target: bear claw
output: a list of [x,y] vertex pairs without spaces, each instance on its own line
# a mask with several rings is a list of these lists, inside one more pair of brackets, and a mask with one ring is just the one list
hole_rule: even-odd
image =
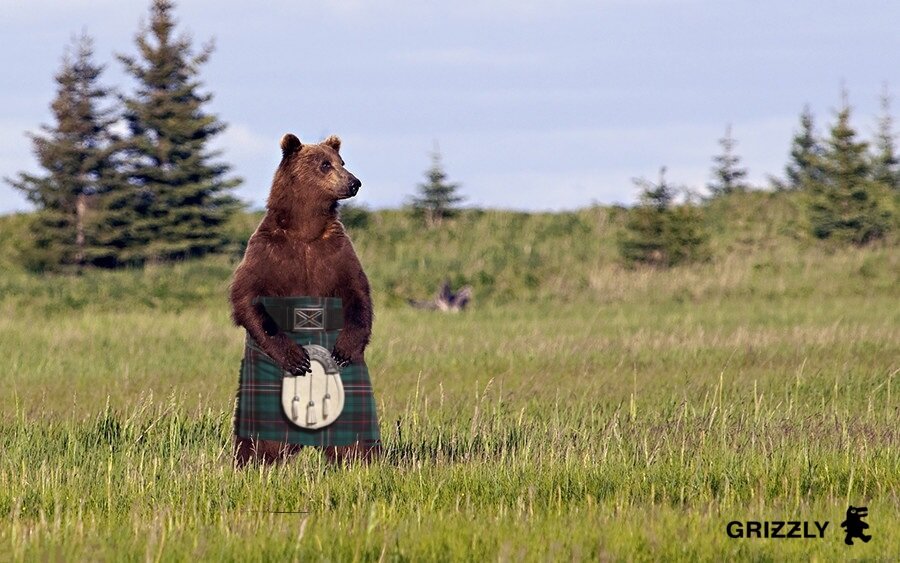
[[342,354],[335,349],[332,353],[332,357],[335,361],[339,368],[343,368],[351,363],[350,359]]

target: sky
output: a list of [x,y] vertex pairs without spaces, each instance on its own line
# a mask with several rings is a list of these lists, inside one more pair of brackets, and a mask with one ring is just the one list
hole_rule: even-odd
[[[874,133],[884,83],[900,98],[900,1],[807,0],[482,0],[428,1],[184,0],[175,3],[179,28],[199,44],[214,37],[217,49],[201,74],[205,89],[215,95],[207,107],[230,126],[214,143],[244,182],[235,194],[254,207],[263,207],[280,154],[278,144],[283,133],[294,132],[306,143],[338,133],[347,167],[364,182],[356,201],[373,208],[396,207],[408,201],[430,163],[430,154],[437,144],[450,179],[459,183],[467,205],[522,210],[572,209],[598,203],[631,203],[636,195],[633,177],[656,178],[660,165],[668,166],[668,180],[698,191],[710,180],[711,159],[729,123],[751,182],[764,185],[769,174],[781,174],[803,105],[810,104],[822,132],[833,119],[843,83],[854,110],[854,124],[865,138]],[[54,94],[53,76],[70,38],[84,30],[96,40],[96,60],[107,65],[102,81],[127,94],[133,87],[114,54],[135,54],[134,36],[147,16],[148,0],[2,0],[0,65],[5,71],[0,97],[0,178],[38,169],[26,133],[50,122],[49,105]],[[20,194],[4,183],[0,187],[0,214],[30,208]],[[898,98],[891,113],[900,113]]]

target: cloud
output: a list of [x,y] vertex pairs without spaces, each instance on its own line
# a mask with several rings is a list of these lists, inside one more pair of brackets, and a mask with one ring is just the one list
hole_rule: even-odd
[[489,0],[458,0],[454,2],[434,3],[426,3],[409,0],[383,0],[379,2],[371,2],[363,0],[333,0],[322,4],[322,7],[334,13],[346,16],[377,16],[400,10],[406,13],[440,10],[450,15],[477,18],[492,16],[506,20],[523,18],[548,17],[555,13],[562,13],[584,8],[594,9],[615,6],[656,5],[681,5],[699,2],[703,0]]
[[624,171],[587,169],[578,171],[559,173],[527,173],[512,171],[505,173],[491,173],[475,176],[465,183],[461,191],[467,198],[465,204],[480,207],[503,208],[536,211],[554,211],[575,209],[596,202],[623,202],[631,199],[624,195],[620,180]]
[[266,155],[272,152],[275,148],[270,138],[254,131],[247,125],[239,123],[231,123],[216,141],[216,145],[226,151],[228,155],[234,158],[252,158]]
[[[429,162],[428,153],[438,139],[450,180],[459,182],[470,204],[529,210],[554,210],[580,207],[593,203],[628,203],[634,201],[637,193],[632,180],[637,177],[656,178],[660,166],[668,166],[667,178],[673,183],[702,191],[709,180],[713,157],[720,149],[716,141],[722,136],[726,123],[695,123],[676,122],[639,126],[518,130],[459,131],[436,137],[422,134],[346,135],[345,144],[352,152],[347,164],[365,181],[361,198],[374,207],[400,205],[413,192]],[[753,184],[765,186],[768,174],[778,174],[785,161],[795,116],[733,122],[733,134],[738,141],[737,150]],[[784,146],[773,147],[773,139]]]
[[459,66],[469,66],[473,65],[495,67],[524,67],[537,65],[547,61],[547,57],[534,52],[529,53],[492,51],[470,47],[457,47],[459,48],[425,49],[410,51],[406,50],[392,53],[392,57],[399,62],[417,64]]

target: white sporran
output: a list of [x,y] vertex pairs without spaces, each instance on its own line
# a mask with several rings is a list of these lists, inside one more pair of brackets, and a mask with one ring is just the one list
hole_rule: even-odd
[[300,376],[295,376],[285,373],[282,382],[282,404],[285,414],[292,423],[301,428],[312,430],[322,428],[331,424],[339,417],[344,406],[345,395],[338,366],[327,349],[316,344],[304,345],[309,356],[311,372]]

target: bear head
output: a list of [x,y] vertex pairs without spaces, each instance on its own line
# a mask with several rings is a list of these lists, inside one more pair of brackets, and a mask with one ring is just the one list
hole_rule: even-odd
[[269,207],[289,211],[298,210],[298,205],[311,210],[326,208],[334,209],[338,201],[355,196],[361,186],[361,182],[344,167],[345,163],[340,155],[341,141],[337,136],[332,135],[319,144],[302,144],[295,134],[287,133],[281,139],[282,160],[276,172],[269,200]]

